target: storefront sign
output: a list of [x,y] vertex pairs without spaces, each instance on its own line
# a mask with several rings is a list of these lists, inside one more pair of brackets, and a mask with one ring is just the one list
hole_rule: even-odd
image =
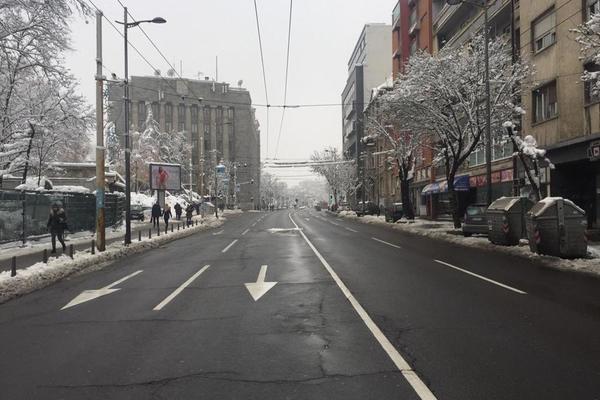
[[491,176],[491,180],[493,184],[502,182],[501,181],[501,172],[499,171],[495,171],[497,172],[493,172]]
[[588,156],[591,162],[592,161],[600,160],[600,141],[596,141],[591,143],[590,144],[588,150]]
[[513,180],[513,171],[512,169],[509,169],[501,171],[501,182],[509,182]]

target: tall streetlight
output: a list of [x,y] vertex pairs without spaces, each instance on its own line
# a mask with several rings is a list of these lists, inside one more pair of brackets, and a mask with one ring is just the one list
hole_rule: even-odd
[[124,26],[124,83],[123,87],[124,97],[124,117],[125,157],[125,179],[126,211],[126,218],[125,245],[131,244],[131,182],[130,157],[129,116],[129,98],[128,75],[128,28],[135,27],[142,23],[164,23],[167,21],[159,16],[151,20],[144,20],[128,22],[128,12],[127,7],[124,7],[124,21],[114,21]]
[[489,67],[489,9],[490,7],[487,0],[446,0],[447,5],[458,5],[462,3],[470,4],[483,9],[484,15],[484,55],[485,69],[484,73],[486,96],[486,128],[485,135],[486,141],[485,145],[486,167],[486,177],[487,191],[486,202],[489,207],[492,201],[492,184],[491,180],[492,170],[491,164],[492,160],[491,135],[491,107],[490,103],[491,99],[490,90]]

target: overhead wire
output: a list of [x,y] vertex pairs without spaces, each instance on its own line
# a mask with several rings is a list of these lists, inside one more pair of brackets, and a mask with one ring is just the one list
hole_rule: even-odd
[[285,81],[284,79],[284,96],[283,105],[284,105],[282,113],[281,118],[274,156],[276,159],[278,151],[279,144],[282,132],[285,114],[287,107],[285,107],[287,103],[288,76],[289,68],[290,43],[291,39],[292,16],[293,4],[293,0],[290,0],[289,14],[288,33],[286,56]]
[[270,105],[269,105],[267,85],[265,65],[264,60],[264,56],[262,44],[262,40],[261,36],[258,12],[256,0],[253,0],[254,5],[256,22],[259,44],[260,54],[262,69],[263,81],[264,85],[266,106],[267,107],[266,120],[267,129],[266,136],[266,152],[267,158],[269,151],[269,111]]

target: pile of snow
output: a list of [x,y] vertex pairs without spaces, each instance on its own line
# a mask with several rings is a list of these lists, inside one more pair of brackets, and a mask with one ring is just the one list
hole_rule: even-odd
[[207,217],[202,224],[159,236],[154,236],[150,239],[146,238],[139,242],[134,242],[129,246],[124,246],[119,241],[108,245],[105,251],[94,255],[88,252],[76,252],[73,260],[65,255],[58,258],[49,260],[47,264],[41,262],[17,271],[17,276],[11,278],[10,271],[0,272],[0,303],[6,302],[12,298],[29,293],[47,286],[74,273],[85,269],[114,261],[122,257],[141,252],[149,249],[158,247],[168,242],[191,235],[196,232],[220,226],[224,223],[225,219],[216,219],[212,217]]
[[134,204],[141,205],[145,208],[151,208],[152,206],[156,201],[156,197],[150,196],[146,194],[142,193],[138,193],[132,192],[131,195],[131,204]]
[[340,211],[338,214],[339,216],[344,217],[357,217],[357,216],[356,212],[352,211]]
[[56,185],[58,186],[53,186],[53,187],[52,191],[67,192],[88,193],[91,191],[87,188],[82,186],[61,185]]

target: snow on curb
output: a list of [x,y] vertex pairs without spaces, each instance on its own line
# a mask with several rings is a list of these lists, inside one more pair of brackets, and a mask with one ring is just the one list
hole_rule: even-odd
[[[400,231],[431,238],[438,239],[468,247],[473,247],[512,255],[536,261],[550,268],[566,271],[574,271],[600,277],[600,250],[589,246],[589,253],[592,258],[584,259],[564,259],[557,257],[537,254],[530,251],[528,243],[525,239],[517,246],[506,246],[494,245],[485,237],[465,237],[453,227],[453,222],[421,220],[410,222],[402,220],[392,224],[384,221],[383,217],[367,216],[360,218],[347,212],[339,212],[338,217],[347,218],[370,224],[386,225]],[[455,234],[449,233],[456,230]]]
[[224,223],[224,219],[208,218],[203,224],[160,236],[155,236],[150,239],[146,238],[140,242],[132,242],[130,246],[125,247],[120,242],[109,244],[104,252],[93,255],[87,252],[76,252],[73,259],[65,255],[58,258],[49,260],[47,264],[40,262],[29,267],[18,271],[17,276],[11,278],[10,271],[0,272],[0,304],[5,302],[15,297],[23,295],[45,287],[74,273],[90,267],[114,261],[121,258],[155,248],[165,243],[192,235],[197,232],[220,226]]

